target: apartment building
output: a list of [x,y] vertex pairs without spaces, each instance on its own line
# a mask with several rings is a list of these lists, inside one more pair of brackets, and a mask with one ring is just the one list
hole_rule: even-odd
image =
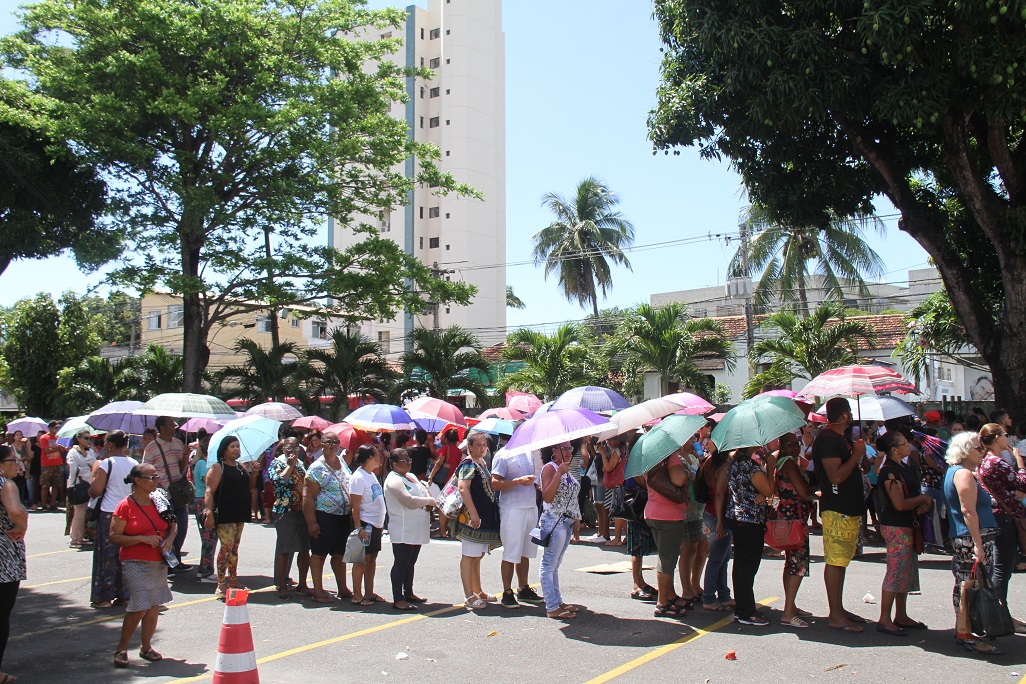
[[[440,306],[406,314],[394,321],[374,321],[368,325],[370,336],[389,349],[392,360],[403,351],[413,328],[459,325],[472,330],[505,330],[506,247],[505,166],[505,51],[501,0],[429,0],[427,8],[414,5],[407,7],[407,19],[401,31],[386,31],[373,38],[388,37],[403,38],[403,47],[391,57],[403,66],[431,68],[433,79],[407,78],[408,103],[393,107],[392,116],[406,121],[415,139],[436,145],[441,151],[440,168],[483,193],[483,199],[436,196],[434,187],[419,187],[408,194],[405,205],[383,215],[363,218],[428,266],[436,265],[446,278],[472,283],[479,291],[470,306]],[[350,230],[332,221],[328,231],[330,245],[343,250],[359,239]],[[409,178],[416,174],[416,160],[408,159],[402,170]]]

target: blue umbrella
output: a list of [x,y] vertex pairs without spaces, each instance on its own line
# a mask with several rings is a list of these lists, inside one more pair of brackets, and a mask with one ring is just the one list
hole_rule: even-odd
[[241,452],[239,462],[254,461],[267,449],[278,440],[278,432],[281,425],[281,421],[265,418],[261,416],[252,415],[229,421],[219,430],[212,435],[207,450],[208,463],[212,464],[217,462],[217,450],[222,441],[229,436],[237,437],[240,442]]
[[504,435],[509,436],[514,433],[516,426],[514,422],[493,416],[485,419],[474,425],[469,428],[470,431],[475,431],[482,432],[494,435]]
[[409,414],[418,427],[429,433],[438,433],[443,431],[447,425],[453,424],[450,421],[440,418],[414,411],[410,411]]
[[374,403],[360,407],[347,415],[342,421],[362,430],[372,432],[406,430],[415,430],[417,426],[412,417],[402,408],[395,405]]
[[573,408],[581,408],[596,412],[624,410],[632,405],[621,395],[613,390],[607,388],[595,386],[584,386],[569,390],[558,397],[552,404],[550,410],[559,410]]

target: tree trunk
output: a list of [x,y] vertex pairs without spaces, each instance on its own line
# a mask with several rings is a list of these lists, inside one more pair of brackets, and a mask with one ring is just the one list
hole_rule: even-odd
[[183,295],[183,347],[184,385],[181,391],[197,393],[202,392],[202,376],[209,361],[210,351],[206,341],[208,332],[206,310],[198,291],[200,282],[199,274],[200,254],[203,241],[202,232],[191,232],[182,230],[181,234],[182,268],[186,291]]
[[[269,307],[270,326],[272,349],[277,348],[280,344],[279,326],[278,311],[276,307]],[[268,261],[267,273],[269,286],[273,287],[273,275],[271,265],[271,261],[272,255],[270,239],[270,229],[265,226],[264,233],[265,255]]]
[[806,318],[809,314],[809,307],[804,277],[798,279],[798,291],[801,314]]

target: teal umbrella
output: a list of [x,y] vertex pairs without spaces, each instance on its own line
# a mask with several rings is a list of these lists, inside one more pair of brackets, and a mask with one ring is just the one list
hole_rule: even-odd
[[227,421],[222,428],[212,435],[208,445],[207,462],[212,465],[217,462],[217,451],[223,439],[229,436],[233,436],[239,439],[241,452],[238,462],[256,461],[261,453],[278,441],[278,431],[282,422],[257,415],[248,415],[235,420]]
[[719,451],[728,451],[745,447],[763,446],[787,432],[791,432],[801,428],[806,424],[806,416],[793,399],[777,396],[762,395],[743,402],[728,412],[712,431],[711,439]]
[[623,475],[627,478],[643,475],[665,459],[678,449],[706,423],[706,418],[700,415],[684,415],[672,414],[663,419],[657,426],[641,437],[632,449]]
[[73,437],[83,430],[93,433],[97,432],[92,426],[87,423],[88,416],[69,417],[59,429],[57,433],[59,438],[69,438]]

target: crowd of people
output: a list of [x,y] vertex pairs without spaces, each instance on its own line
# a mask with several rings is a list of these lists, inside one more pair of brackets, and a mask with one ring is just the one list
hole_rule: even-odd
[[[828,627],[850,633],[864,632],[866,620],[844,607],[846,569],[868,540],[887,546],[876,631],[901,638],[927,626],[908,614],[908,595],[919,591],[918,556],[926,550],[952,555],[954,611],[959,613],[961,584],[979,564],[1003,597],[1026,549],[1026,466],[1005,411],[987,417],[926,414],[921,424],[909,419],[855,425],[847,399],[826,402],[826,423],[783,434],[765,446],[720,452],[711,438],[712,420],[644,476],[625,478],[625,465],[640,431],[599,442],[593,438],[568,441],[528,454],[508,454],[495,437],[473,430],[463,440],[457,431],[381,434],[354,449],[343,449],[337,433],[283,429],[278,442],[262,454],[244,456],[238,438],[226,437],[208,454],[210,435],[201,431],[191,443],[171,417],[159,417],[137,442],[119,430],[96,440],[84,429],[66,447],[57,442],[57,422],[30,439],[15,431],[0,449],[0,658],[20,581],[26,576],[24,541],[29,511],[65,509],[70,546],[93,552],[90,605],[100,609],[122,604],[126,611],[113,665],[127,667],[129,642],[141,624],[140,659],[161,660],[152,644],[161,606],[171,600],[168,576],[193,572],[220,597],[237,587],[240,550],[247,522],[271,524],[275,528],[274,585],[280,601],[299,595],[324,604],[347,600],[360,608],[388,602],[396,611],[411,611],[426,600],[413,589],[420,549],[433,538],[452,538],[460,544],[459,572],[467,610],[542,604],[551,619],[574,620],[582,607],[564,600],[558,579],[562,560],[584,525],[597,527],[589,541],[624,547],[633,568],[631,598],[654,603],[654,616],[679,619],[693,609],[731,613],[739,624],[758,627],[771,623],[756,601],[754,585],[764,557],[778,554],[766,545],[767,524],[799,538],[783,552],[781,626],[810,628],[812,613],[798,606],[802,580],[810,575],[810,530],[821,528]],[[501,597],[484,592],[480,567],[483,556],[501,546]],[[390,600],[375,589],[377,560],[387,533],[392,556]],[[964,630],[955,632],[958,643],[973,654],[998,654],[999,647]],[[193,511],[201,549],[198,565],[186,565],[183,550]],[[656,555],[655,588],[645,581],[642,564],[647,555]],[[530,585],[530,563],[539,555],[540,596]],[[445,488],[459,493],[460,506],[445,510]],[[329,555],[336,591],[325,589],[324,572]]]

